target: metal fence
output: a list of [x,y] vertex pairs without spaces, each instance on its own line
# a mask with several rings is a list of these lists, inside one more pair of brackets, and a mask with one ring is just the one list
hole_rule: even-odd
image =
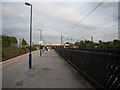
[[82,75],[86,77],[91,81],[93,82],[96,87],[97,88],[112,89],[116,89],[120,88],[120,56],[117,54],[104,53],[100,52],[87,51],[83,50],[79,50],[65,49],[61,47],[58,47],[55,49],[58,54],[70,63],[78,70],[80,71]]

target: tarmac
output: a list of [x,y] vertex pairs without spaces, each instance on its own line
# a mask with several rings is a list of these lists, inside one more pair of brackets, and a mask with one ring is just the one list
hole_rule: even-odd
[[[6,64],[7,62],[3,64],[3,88],[92,88],[92,86],[79,74],[78,73],[74,68],[58,55],[54,50],[46,51],[42,54],[42,56],[39,55],[39,50],[32,52],[32,60],[33,62],[32,69],[29,69],[27,63],[28,65],[28,55],[30,54],[26,54],[18,57],[14,59],[14,58],[10,60],[11,62],[10,64]],[[12,60],[14,61],[12,64]],[[18,64],[19,62],[19,66]],[[13,70],[14,69],[16,70]]]

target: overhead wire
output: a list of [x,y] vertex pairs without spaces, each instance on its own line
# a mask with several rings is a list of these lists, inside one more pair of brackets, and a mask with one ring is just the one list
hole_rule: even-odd
[[[105,0],[102,2],[95,8],[89,13],[78,23],[74,25],[71,29],[75,27],[75,26],[79,24],[87,17],[98,7],[102,4]],[[100,25],[102,26],[107,24],[111,22],[110,21],[114,20],[113,19],[111,20],[106,22]],[[101,31],[105,30],[104,31],[112,28],[118,25],[114,25],[114,26],[107,28],[106,28]],[[105,35],[110,35],[114,34],[114,33],[111,34],[107,34]],[[96,32],[91,33],[94,34]],[[99,31],[98,29],[97,33]],[[69,33],[71,32],[70,30]],[[115,35],[116,34],[118,33],[115,33]],[[102,34],[101,36],[103,36]],[[114,19],[115,19],[115,18],[114,17]],[[66,31],[66,33],[67,33],[67,32]],[[69,38],[70,38],[70,37],[69,36]],[[66,40],[67,40],[67,39],[66,38]],[[65,41],[65,40],[64,39],[64,41]]]
[[[84,17],[80,21],[81,21],[76,24],[71,29],[75,28],[79,24],[83,21],[94,11],[106,0],[103,0],[104,1],[98,4],[94,9],[91,11]],[[69,31],[64,34],[67,34],[67,33],[70,32],[70,31]],[[72,31],[72,30],[71,31]]]
[[[114,20],[115,18],[112,19],[106,22],[101,24],[102,25],[96,25],[99,26],[101,29],[101,26],[103,26],[109,23],[109,22]],[[105,29],[104,30],[111,28],[115,26],[118,26],[116,25],[113,26]],[[64,39],[64,41],[68,39],[68,38],[72,38],[71,37],[67,37],[67,39]],[[79,34],[77,31],[77,36]],[[96,33],[94,32],[92,33],[90,34],[92,34]],[[86,29],[89,30],[91,29]],[[85,32],[80,32],[83,33]],[[103,30],[102,29],[102,31],[103,31]],[[74,32],[74,34],[75,34],[75,33]],[[88,34],[87,33],[87,35],[88,35]],[[79,38],[79,37],[78,36],[78,38]]]
[[[100,27],[101,26],[107,25],[108,23],[112,23],[110,22],[116,19],[117,18],[114,18],[100,25],[97,25],[98,26]],[[95,27],[97,26],[96,25],[94,26]],[[86,29],[89,30],[91,29]]]
[[[90,34],[99,33],[99,31],[101,32],[101,31],[105,31],[108,30],[111,31],[110,29],[112,29],[114,27],[119,25],[114,25],[108,28],[105,28],[105,29],[100,29]],[[88,36],[89,34],[86,35],[84,36]],[[102,30],[100,31],[100,30]],[[78,38],[79,38],[79,37]]]
[[[72,27],[71,29],[73,29],[74,28],[83,21],[86,19],[84,18],[86,18],[94,11],[106,0],[102,0],[104,1],[100,3],[91,11],[83,18],[79,21],[81,22],[79,22]],[[63,34],[68,34],[68,32],[67,32]],[[73,30],[71,30],[71,31],[72,31]],[[70,31],[69,32],[70,34]]]

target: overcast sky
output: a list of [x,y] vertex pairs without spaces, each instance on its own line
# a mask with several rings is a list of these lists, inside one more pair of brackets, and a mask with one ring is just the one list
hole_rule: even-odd
[[[104,2],[95,10],[80,23],[81,20],[99,4],[101,2],[31,2],[31,3],[33,7],[33,27],[32,31],[33,35],[33,40],[32,38],[33,43],[38,43],[39,41],[39,28],[42,29],[45,42],[48,43],[60,43],[60,37],[61,33],[64,37],[63,38],[64,42],[68,42],[67,41],[71,42],[71,38],[73,42],[81,40],[90,40],[91,37],[93,37],[95,42],[96,41],[101,40],[105,41],[109,41],[114,39],[118,39],[118,2]],[[2,34],[15,36],[18,38],[25,38],[29,43],[29,27],[30,11],[30,7],[25,5],[24,2],[2,2]]]

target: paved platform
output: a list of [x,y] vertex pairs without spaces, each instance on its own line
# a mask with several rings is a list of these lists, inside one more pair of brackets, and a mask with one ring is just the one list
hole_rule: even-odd
[[91,88],[91,85],[88,84],[74,69],[71,65],[70,65],[57,54],[54,50],[49,50],[51,51],[46,51],[40,58],[39,53],[39,51],[35,51],[32,53],[33,59],[33,65],[32,69],[28,69],[28,54],[23,55],[16,58],[10,59],[14,61],[13,63],[11,60],[11,64],[9,61],[10,64],[7,64],[7,62],[3,64],[3,88]]

